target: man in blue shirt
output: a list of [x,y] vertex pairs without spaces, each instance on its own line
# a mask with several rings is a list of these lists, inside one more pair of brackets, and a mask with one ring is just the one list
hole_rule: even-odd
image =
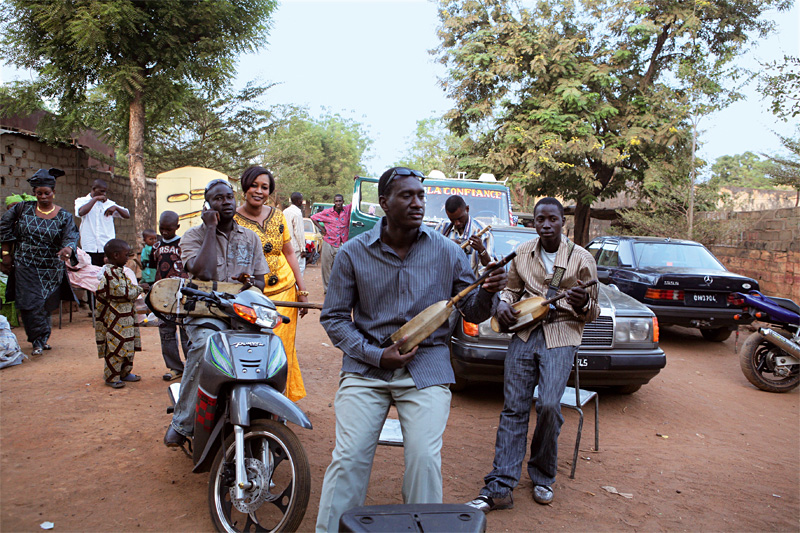
[[[405,472],[402,492],[405,503],[442,503],[441,451],[442,437],[450,410],[449,384],[454,382],[447,343],[448,327],[446,323],[418,346],[404,354],[400,352],[405,338],[387,347],[384,341],[405,323],[433,303],[450,298],[476,280],[467,257],[457,244],[424,225],[425,195],[420,172],[403,168],[391,168],[382,175],[378,184],[379,202],[386,215],[374,228],[343,245],[334,265],[320,321],[333,342],[343,353],[342,375],[335,400],[336,422],[336,443],[331,464],[325,473],[317,522],[317,531],[337,531],[341,513],[364,503],[377,440],[391,402],[395,402],[404,436]],[[460,308],[467,320],[477,323],[489,318],[495,296],[506,284],[505,270],[499,269],[465,298]]]

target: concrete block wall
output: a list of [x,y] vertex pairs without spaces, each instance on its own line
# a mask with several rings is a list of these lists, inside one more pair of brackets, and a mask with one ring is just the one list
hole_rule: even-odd
[[[49,145],[38,140],[35,136],[19,133],[3,133],[0,137],[0,201],[10,194],[25,193],[31,194],[31,188],[26,180],[39,168],[57,167],[65,171],[66,175],[57,179],[55,203],[74,214],[74,200],[89,193],[94,179],[103,178],[109,185],[108,197],[132,212],[129,220],[115,219],[117,237],[126,240],[134,250],[141,250],[141,237],[136,235],[134,221],[136,214],[134,201],[129,178],[90,167],[90,158],[86,151],[79,147],[69,144]],[[148,200],[155,206],[155,180],[148,180],[147,187]],[[156,229],[155,214],[148,225]],[[3,201],[0,213],[5,213],[5,205]],[[76,217],[76,224],[80,225],[80,219]]]
[[758,280],[763,294],[788,298],[800,303],[800,207],[733,213],[732,218],[744,223],[744,228],[738,238],[726,243],[709,246],[712,251],[729,270]]

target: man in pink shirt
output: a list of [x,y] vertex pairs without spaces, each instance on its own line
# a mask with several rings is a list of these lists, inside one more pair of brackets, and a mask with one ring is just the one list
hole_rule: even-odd
[[[321,264],[324,289],[324,293],[327,293],[328,284],[332,267],[336,256],[342,244],[348,240],[350,217],[352,205],[343,206],[344,200],[342,194],[336,194],[334,198],[334,206],[311,216],[311,220],[320,231],[323,237],[321,253]],[[319,223],[324,222],[324,226]]]

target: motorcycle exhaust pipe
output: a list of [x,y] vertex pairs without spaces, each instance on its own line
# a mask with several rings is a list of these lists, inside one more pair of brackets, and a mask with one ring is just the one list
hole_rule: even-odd
[[771,329],[761,327],[758,331],[763,337],[782,349],[793,357],[795,361],[790,361],[782,362],[783,365],[792,364],[800,364],[800,346]]

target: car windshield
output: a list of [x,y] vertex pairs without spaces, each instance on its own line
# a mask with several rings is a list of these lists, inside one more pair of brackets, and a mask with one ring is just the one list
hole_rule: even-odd
[[537,237],[536,231],[532,230],[530,232],[518,231],[504,231],[500,229],[494,228],[492,232],[494,239],[494,251],[497,258],[504,257],[517,249],[521,244]]
[[304,219],[304,231],[307,232],[312,233],[314,232],[314,228],[313,223],[310,219]]
[[724,266],[705,248],[701,246],[677,243],[652,242],[633,242],[635,259],[639,268],[654,268],[673,267],[707,269],[725,270]]
[[476,187],[435,186],[425,186],[426,194],[425,220],[439,222],[443,220],[448,220],[445,210],[445,201],[452,195],[461,195],[469,207],[469,214],[485,223],[493,225],[510,225],[508,196],[505,191],[487,189]]

